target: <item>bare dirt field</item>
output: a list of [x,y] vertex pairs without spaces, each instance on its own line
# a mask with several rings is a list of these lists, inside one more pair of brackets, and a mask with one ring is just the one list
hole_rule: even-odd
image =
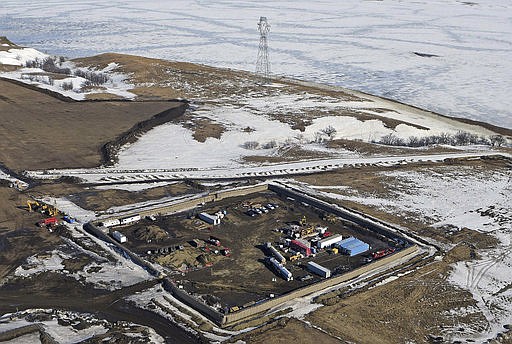
[[242,335],[236,338],[252,344],[277,344],[300,343],[308,343],[337,344],[341,342],[338,339],[333,337],[328,334],[321,331],[302,321],[294,319],[288,319],[284,318],[272,324],[250,332],[246,335]]
[[[157,284],[157,280],[139,283],[113,292],[95,289],[91,287],[85,287],[73,278],[54,273],[42,273],[33,278],[15,281],[0,287],[0,309],[5,312],[14,312],[18,310],[40,308],[57,309],[91,313],[101,318],[113,323],[126,321],[151,327],[170,343],[200,343],[200,340],[165,318],[155,313],[141,309],[132,303],[125,300],[126,296],[139,292]],[[102,342],[103,336],[99,335],[89,339],[87,342],[93,343]]]
[[0,186],[0,280],[9,274],[29,256],[46,250],[57,245],[62,242],[60,238],[44,229],[37,227],[36,223],[41,220],[41,214],[35,213],[30,213],[23,207],[27,198],[13,189]]
[[[285,264],[294,276],[294,281],[286,281],[280,276],[265,265],[264,258],[268,254],[263,247],[264,242],[277,242],[285,236],[276,230],[292,223],[296,224],[305,215],[309,225],[328,226],[330,232],[343,235],[345,237],[354,236],[370,244],[373,250],[388,248],[391,243],[373,233],[357,226],[340,220],[330,224],[324,217],[324,213],[304,204],[280,197],[270,191],[242,197],[236,197],[216,202],[214,206],[197,210],[213,213],[219,210],[226,210],[228,214],[219,226],[212,227],[195,218],[190,218],[195,212],[159,218],[155,221],[144,220],[133,226],[117,229],[128,237],[128,245],[135,251],[144,255],[147,251],[165,247],[184,246],[173,252],[146,256],[164,266],[184,272],[184,277],[176,276],[176,281],[183,285],[187,291],[201,295],[208,295],[212,303],[220,302],[223,307],[241,306],[247,303],[268,298],[270,294],[279,295],[309,284],[319,281],[320,277],[310,273],[305,268],[305,264],[312,260],[330,269],[335,274],[341,274],[360,266],[364,263],[361,255],[350,257],[340,254],[332,254],[322,251],[315,258],[303,259]],[[246,204],[269,204],[279,204],[278,208],[254,217],[245,214],[249,208]],[[221,245],[217,247],[206,242],[211,235],[220,240]],[[228,258],[221,254],[224,247],[230,248],[231,254]],[[191,244],[194,239],[199,240],[199,246]],[[300,280],[307,275],[311,275],[308,279]]]
[[472,313],[464,317],[450,316],[450,310],[469,307],[475,304],[471,294],[451,285],[446,281],[450,268],[448,264],[460,260],[470,259],[471,249],[465,245],[460,245],[447,254],[443,260],[429,265],[397,280],[375,288],[347,297],[340,297],[333,306],[326,306],[309,315],[306,319],[329,333],[349,342],[364,343],[397,343],[414,342],[421,343],[428,342],[440,336],[445,338],[442,342],[451,342],[450,337],[443,331],[444,327],[460,325],[460,331],[464,332],[464,322],[473,324],[485,323],[485,319],[481,313]]
[[[248,72],[225,69],[190,63],[171,61],[121,54],[108,53],[89,57],[72,60],[80,65],[104,68],[110,63],[114,62],[120,65],[119,71],[129,74],[132,82],[139,84],[136,88],[130,91],[136,94],[142,99],[171,99],[180,98],[205,100],[210,99],[218,99],[240,94],[248,94],[256,91],[260,94],[271,94],[276,91],[271,88],[263,89],[257,85],[257,80],[254,74]],[[318,94],[336,97],[348,100],[358,100],[359,98],[340,91],[317,89]],[[282,81],[293,92],[301,93],[305,91],[311,91],[311,88],[288,81]]]
[[2,137],[2,148],[0,152],[0,162],[12,170],[83,167],[96,167],[102,162],[101,147],[108,142],[114,140],[137,124],[169,109],[181,105],[181,103],[165,102],[65,102],[43,93],[0,79],[0,137]]
[[151,183],[146,185],[146,189],[136,190],[117,188],[106,188],[90,186],[86,186],[64,182],[60,183],[47,183],[33,186],[24,193],[38,197],[42,197],[50,195],[54,197],[65,197],[84,209],[101,212],[113,207],[123,206],[146,201],[158,200],[167,197],[175,197],[187,194],[192,194],[202,191],[183,182],[170,183],[160,186],[151,187]]

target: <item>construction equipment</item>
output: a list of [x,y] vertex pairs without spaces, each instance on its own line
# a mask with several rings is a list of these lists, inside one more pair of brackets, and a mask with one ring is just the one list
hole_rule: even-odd
[[44,212],[48,215],[52,217],[58,216],[59,212],[56,207],[47,204],[43,204],[42,208],[43,212]]
[[317,235],[318,233],[315,229],[315,227],[314,226],[311,226],[301,229],[300,233],[300,237],[302,238],[310,236]]
[[27,205],[29,212],[37,211],[41,211],[41,212],[46,214],[49,216],[54,217],[59,215],[59,211],[58,210],[55,206],[43,203],[39,203],[38,201],[32,200],[27,200]]
[[335,215],[328,213],[330,214],[325,214],[325,217],[324,215],[323,220],[327,221],[328,223],[332,223],[332,224],[336,222],[337,221],[337,217]]
[[297,255],[293,255],[288,258],[290,262],[296,261],[297,260],[301,258],[301,255],[299,254],[295,254]]
[[37,201],[27,200],[27,205],[30,213],[31,212],[36,211],[40,206],[40,205]]
[[375,259],[373,260],[378,259],[393,253],[395,252],[395,249],[393,248],[388,248],[386,249],[377,251],[373,253],[372,254],[372,258]]
[[211,236],[210,237],[206,242],[214,246],[221,246],[221,243],[219,239],[215,237]]

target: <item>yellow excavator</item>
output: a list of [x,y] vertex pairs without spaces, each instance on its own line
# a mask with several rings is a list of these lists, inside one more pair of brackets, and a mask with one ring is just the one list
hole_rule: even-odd
[[54,206],[43,203],[39,203],[38,201],[32,200],[27,200],[27,205],[29,212],[40,211],[52,217],[60,215],[58,209]]
[[309,227],[304,227],[300,232],[300,237],[302,238],[310,236],[317,235],[317,231],[316,231],[314,226],[307,226]]
[[41,206],[38,201],[27,200],[27,205],[30,213],[31,212],[36,211],[37,209],[41,207]]
[[59,212],[54,206],[45,204],[42,207],[43,211],[47,213],[48,215],[53,217],[58,215],[59,213]]
[[336,223],[337,219],[337,217],[335,215],[331,214],[327,214],[324,216],[324,220],[328,222],[329,223]]

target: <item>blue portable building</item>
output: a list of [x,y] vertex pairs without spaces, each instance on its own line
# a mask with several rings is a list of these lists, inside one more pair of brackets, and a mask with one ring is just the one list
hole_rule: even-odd
[[366,243],[356,238],[352,237],[345,239],[336,244],[336,245],[342,252],[351,256],[354,256],[361,253],[365,252],[369,250],[369,244]]

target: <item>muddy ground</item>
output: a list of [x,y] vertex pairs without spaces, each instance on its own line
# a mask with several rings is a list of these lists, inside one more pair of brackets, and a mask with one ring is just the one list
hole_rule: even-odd
[[7,275],[11,273],[28,257],[37,253],[43,252],[63,242],[60,238],[47,231],[36,226],[36,223],[42,219],[42,215],[38,213],[29,213],[26,207],[26,200],[29,199],[12,188],[0,187],[0,281]]
[[[285,265],[293,274],[294,280],[288,282],[266,266],[264,260],[267,253],[261,244],[269,241],[275,243],[285,238],[284,234],[274,230],[285,227],[287,223],[297,223],[304,215],[311,225],[327,226],[330,232],[345,236],[354,236],[370,244],[373,251],[389,247],[392,243],[364,229],[340,220],[332,224],[323,219],[324,213],[298,202],[294,202],[270,192],[265,192],[216,202],[214,206],[173,216],[160,217],[155,221],[145,219],[135,225],[117,229],[127,236],[129,248],[173,270],[187,271],[183,278],[176,276],[176,280],[192,293],[212,296],[212,300],[219,300],[223,307],[241,306],[249,302],[268,298],[270,294],[278,295],[321,280],[321,278],[307,271],[305,267],[306,263],[312,260],[340,274],[353,269],[364,264],[362,255],[353,257],[332,254],[322,251],[315,258],[301,259],[295,262],[289,262]],[[194,217],[197,212],[202,211],[213,213],[219,210],[226,210],[228,214],[219,226],[213,227]],[[269,203],[278,204],[280,207],[265,214],[252,217],[244,213],[249,209],[248,204],[266,204]],[[174,248],[180,245],[184,248],[168,254],[146,254],[149,251],[164,247]],[[210,236],[214,236],[220,240],[222,246],[218,247],[205,243]],[[230,249],[232,256],[226,257],[221,254],[221,250],[226,247]],[[196,239],[207,248],[196,247],[190,242]],[[306,275],[311,275],[311,279],[300,281]]]
[[126,133],[137,124],[169,109],[182,105],[182,103],[162,101],[154,102],[131,102],[127,101],[105,102],[66,102],[41,92],[30,89],[5,80],[0,80],[0,136],[2,140],[2,148],[0,152],[0,163],[13,170],[19,171],[31,169],[67,168],[78,167],[84,168],[98,166],[102,161],[102,146],[111,141],[115,141],[121,134]]
[[314,328],[311,324],[295,319],[291,319],[283,318],[271,324],[246,334],[235,337],[238,340],[242,340],[248,343],[259,344],[277,344],[300,343],[314,343],[331,344],[340,343],[339,339],[336,338],[318,329]]
[[[199,342],[180,328],[157,314],[143,310],[122,299],[127,296],[145,289],[159,281],[153,281],[145,282],[113,292],[96,288],[92,285],[85,285],[80,281],[60,273],[45,272],[26,278],[14,278],[14,272],[17,267],[25,263],[26,259],[33,255],[45,256],[50,251],[65,244],[62,237],[70,237],[66,230],[49,232],[46,228],[37,227],[36,222],[43,218],[42,214],[34,212],[28,212],[26,205],[27,196],[20,193],[14,189],[3,186],[0,190],[0,308],[2,314],[19,310],[35,308],[55,308],[83,312],[93,313],[112,322],[123,320],[145,325],[153,328],[171,343],[194,343]],[[70,271],[80,270],[92,258],[75,253],[76,257],[63,262],[65,269]]]
[[105,319],[111,322],[126,321],[147,326],[152,328],[165,339],[167,343],[200,343],[201,341],[163,317],[155,313],[141,309],[123,298],[150,287],[160,282],[156,280],[144,282],[112,292],[94,289],[93,287],[85,287],[77,281],[72,278],[53,273],[43,273],[31,278],[7,284],[0,287],[0,308],[3,313],[14,312],[18,310],[38,308],[51,308],[80,312],[93,313],[101,319]]

